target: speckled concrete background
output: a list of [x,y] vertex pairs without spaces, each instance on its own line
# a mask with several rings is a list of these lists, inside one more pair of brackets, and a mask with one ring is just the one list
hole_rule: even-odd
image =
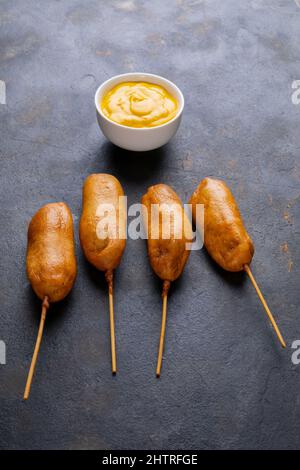
[[[21,449],[117,449],[298,448],[300,440],[300,367],[291,363],[291,342],[300,338],[299,298],[300,166],[300,106],[292,104],[292,82],[300,78],[300,9],[294,0],[121,1],[74,1],[1,0],[1,38],[0,79],[7,83],[7,105],[0,105],[1,124],[0,337],[7,344],[7,365],[0,366],[0,448]],[[165,354],[161,381],[154,377],[161,313],[160,285],[148,265],[145,242],[130,240],[116,277],[115,301],[119,374],[114,379],[110,372],[108,309],[105,281],[84,261],[77,238],[83,180],[91,172],[109,172],[120,178],[131,203],[138,202],[148,185],[160,182],[171,184],[185,202],[203,176],[212,175],[226,179],[236,196],[257,249],[252,266],[286,339],[288,350],[281,350],[249,281],[243,276],[228,275],[214,265],[203,251],[192,254],[184,274],[171,291]],[[114,74],[135,70],[157,73],[176,81],[187,98],[184,118],[178,134],[168,146],[148,154],[130,154],[109,144],[97,128],[93,99],[96,86]],[[63,199],[71,208],[75,219],[79,273],[73,293],[49,314],[30,401],[23,403],[22,395],[38,326],[40,306],[26,279],[24,262],[28,221],[42,204]]]

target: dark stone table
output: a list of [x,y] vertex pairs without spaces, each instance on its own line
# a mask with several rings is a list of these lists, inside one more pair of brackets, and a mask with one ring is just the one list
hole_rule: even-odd
[[[298,448],[300,440],[300,366],[291,363],[291,343],[300,338],[299,240],[300,226],[300,105],[292,104],[293,82],[300,79],[300,4],[292,0],[232,0],[72,1],[5,0],[1,2],[1,40],[0,79],[7,83],[6,105],[1,104],[1,242],[0,337],[7,345],[7,365],[0,365],[0,448],[54,449],[177,449]],[[78,242],[78,222],[81,211],[81,191],[84,178],[92,172],[109,172],[119,178],[131,203],[138,202],[148,186],[160,182],[169,183],[186,203],[201,178],[210,175],[225,179],[235,194],[256,247],[252,267],[287,342],[287,350],[282,350],[246,275],[229,275],[211,262],[204,250],[193,252],[181,279],[173,286],[170,297],[165,353],[161,380],[154,377],[161,316],[161,286],[148,265],[145,241],[129,241],[116,277],[115,298],[117,344],[119,374],[111,377],[107,290],[102,274],[91,268],[84,259]],[[146,71],[160,74],[178,83],[187,99],[183,122],[176,137],[164,148],[145,154],[126,153],[106,141],[97,127],[93,98],[98,85],[112,75],[132,71]],[[46,202],[63,200],[69,205],[75,218],[78,277],[71,295],[61,304],[51,307],[29,402],[21,401],[38,327],[41,303],[32,292],[25,273],[27,225],[34,212]]]

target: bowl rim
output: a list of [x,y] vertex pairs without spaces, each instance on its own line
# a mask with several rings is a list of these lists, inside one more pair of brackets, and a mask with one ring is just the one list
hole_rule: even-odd
[[[96,109],[103,119],[109,123],[121,128],[130,129],[136,131],[146,132],[151,131],[155,131],[155,129],[160,129],[169,125],[179,118],[183,111],[185,103],[184,96],[182,92],[178,86],[173,82],[169,80],[162,76],[155,74],[143,72],[129,72],[127,73],[119,74],[111,77],[103,82],[96,90],[94,100]],[[176,90],[180,98],[181,103],[179,103],[179,107],[175,116],[169,121],[160,125],[151,127],[135,127],[123,125],[116,122],[110,119],[103,114],[98,98],[101,91],[110,81],[117,79],[124,79],[127,77],[132,75],[141,76],[149,78],[149,83],[151,83],[150,78],[155,78],[159,79],[168,84],[171,88]],[[131,79],[131,81],[138,81],[138,76],[137,79]]]

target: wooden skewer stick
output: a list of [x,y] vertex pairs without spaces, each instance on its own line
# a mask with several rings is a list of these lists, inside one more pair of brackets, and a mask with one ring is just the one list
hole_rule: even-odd
[[286,344],[282,336],[274,318],[264,298],[262,293],[259,288],[253,275],[248,265],[244,265],[244,269],[248,275],[253,285],[262,304],[268,316],[273,327],[282,346],[284,349],[286,346]]
[[116,353],[115,330],[114,317],[113,294],[113,271],[107,271],[105,274],[109,289],[109,308],[110,324],[110,328],[111,350],[111,360],[112,374],[115,375],[117,371],[116,360]]
[[33,355],[31,363],[25,388],[24,396],[24,400],[27,400],[29,396],[30,392],[31,385],[35,369],[36,364],[41,343],[42,339],[45,321],[47,312],[50,305],[49,304],[48,298],[46,295],[43,301],[42,306],[42,307],[40,323],[37,338]]
[[167,305],[168,293],[170,286],[170,281],[164,281],[163,286],[162,298],[163,298],[162,318],[161,329],[159,346],[157,364],[156,373],[156,377],[159,378],[161,373],[162,361],[164,346],[165,333],[166,329],[167,311]]

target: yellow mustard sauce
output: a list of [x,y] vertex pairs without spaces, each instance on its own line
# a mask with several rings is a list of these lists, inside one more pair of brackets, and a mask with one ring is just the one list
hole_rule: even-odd
[[131,127],[140,128],[144,127],[147,128],[161,125],[169,121],[174,118],[178,110],[178,102],[166,89],[159,85],[143,82],[125,82],[117,85],[104,95],[101,105],[102,111],[107,118],[119,124]]

